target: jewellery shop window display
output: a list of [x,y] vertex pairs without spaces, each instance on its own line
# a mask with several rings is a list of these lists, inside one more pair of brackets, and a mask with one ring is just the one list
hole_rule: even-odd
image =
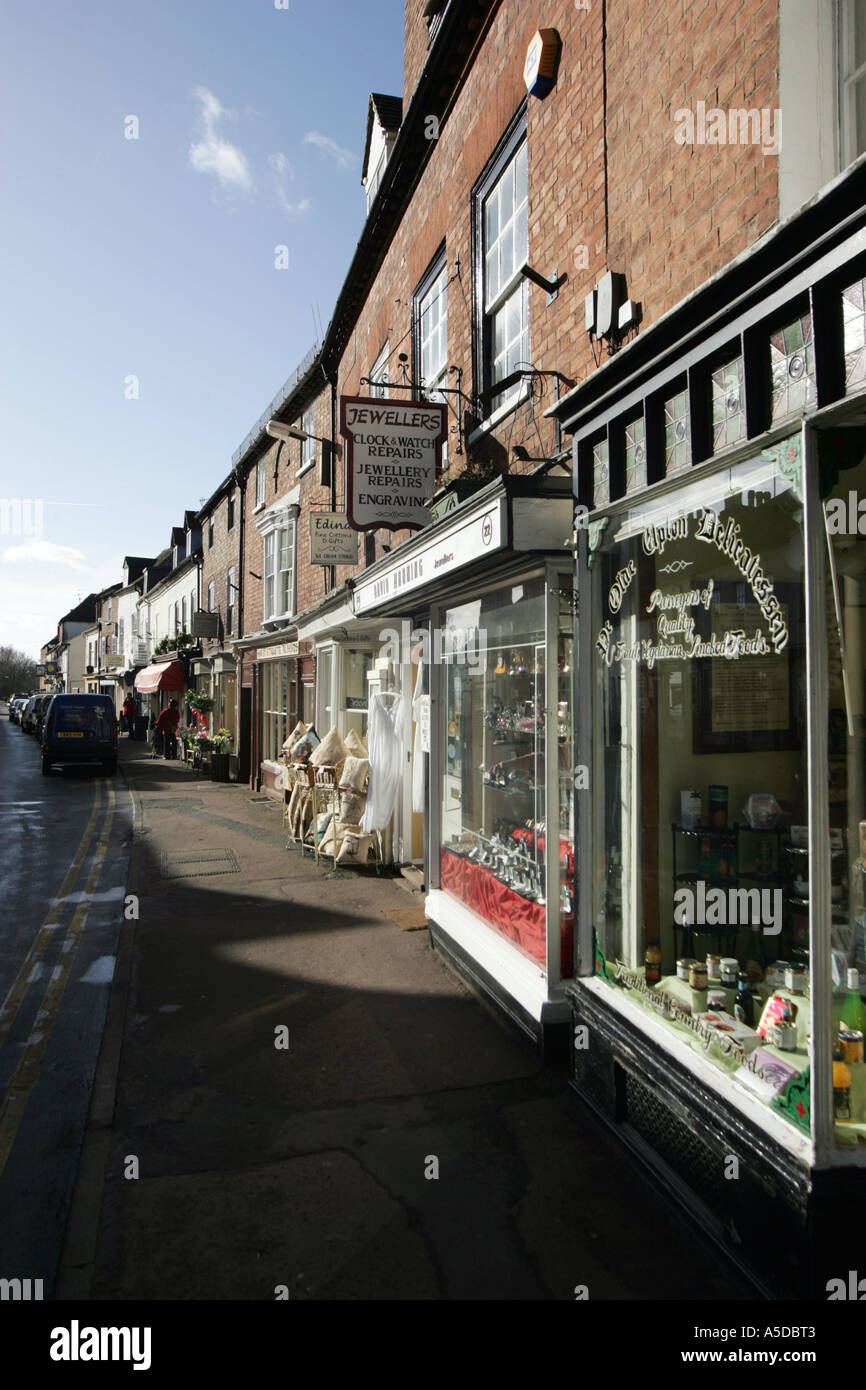
[[808,904],[798,850],[808,841],[807,698],[801,438],[798,434],[738,463],[629,510],[615,511],[591,527],[593,738],[593,908],[596,933],[595,972],[728,1077],[732,1095],[747,1093],[809,1134],[809,1032],[810,1028]]
[[[441,790],[440,888],[464,904],[531,959],[546,967],[548,918],[560,941],[557,964],[562,978],[573,976],[574,878],[572,742],[572,576],[549,573],[508,584],[471,601],[440,611],[443,639],[441,746],[444,754]],[[552,874],[548,877],[549,830],[560,848]],[[547,689],[548,649],[557,662]],[[547,758],[552,760],[551,776],[547,776]]]

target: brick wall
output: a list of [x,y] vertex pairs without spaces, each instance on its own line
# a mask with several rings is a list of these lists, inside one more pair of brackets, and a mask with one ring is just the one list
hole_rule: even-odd
[[[584,330],[584,297],[608,268],[626,272],[629,296],[641,302],[645,328],[770,228],[778,215],[777,162],[757,145],[676,144],[674,112],[685,106],[775,108],[778,98],[778,0],[746,0],[735,7],[717,0],[687,0],[673,8],[653,0],[592,0],[586,10],[562,0],[541,11],[534,0],[512,0],[502,5],[438,140],[339,365],[339,392],[356,395],[386,339],[390,346],[392,380],[399,380],[397,353],[410,352],[412,295],[443,238],[448,252],[448,361],[462,367],[466,393],[482,389],[472,375],[471,190],[526,94],[522,71],[528,44],[539,24],[559,30],[562,51],[557,85],[545,99],[528,100],[529,264],[545,276],[569,276],[552,305],[541,288],[529,287],[532,365],[579,382],[598,365]],[[451,476],[470,468],[481,475],[532,470],[537,464],[514,461],[513,446],[522,445],[533,459],[554,455],[554,430],[542,413],[552,402],[552,380],[547,376],[536,383],[535,398],[510,415],[486,438],[456,455],[456,398],[450,404]],[[407,0],[404,41],[407,102],[428,51],[422,0]],[[375,548],[399,543],[409,534],[381,532]],[[607,123],[603,105],[606,8]],[[345,508],[343,477],[339,474],[338,509]]]
[[[240,490],[234,487],[234,525],[229,529],[229,513],[228,492],[220,496],[202,522],[202,556],[201,605],[204,610],[208,608],[208,585],[214,583],[214,611],[218,612],[222,621],[221,637],[202,640],[203,655],[207,656],[225,646],[231,637],[238,637],[237,594],[232,595],[235,608],[232,633],[225,631],[228,599],[227,581],[229,568],[235,566],[235,583],[240,583],[241,565],[239,555],[240,525]],[[209,519],[213,520],[213,546],[209,544]]]

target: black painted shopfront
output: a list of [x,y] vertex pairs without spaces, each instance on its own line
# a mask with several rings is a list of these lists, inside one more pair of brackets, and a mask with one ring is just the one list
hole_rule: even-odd
[[617,1130],[672,1195],[772,1295],[825,1299],[829,1282],[855,1266],[866,1190],[866,1064],[863,1060],[866,978],[866,226],[864,170],[858,168],[607,362],[551,411],[574,436],[576,551],[576,793],[576,971],[571,986],[573,1087]]

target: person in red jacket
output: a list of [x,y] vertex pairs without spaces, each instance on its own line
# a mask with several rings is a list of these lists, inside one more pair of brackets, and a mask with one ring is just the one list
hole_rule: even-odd
[[126,696],[121,712],[124,719],[125,719],[129,737],[133,739],[135,728],[134,722],[137,712],[136,702],[134,697],[131,693]]
[[178,703],[176,699],[172,699],[169,706],[163,709],[156,720],[155,727],[156,732],[162,736],[164,757],[168,759],[176,758],[177,746],[176,732],[179,722],[179,717]]

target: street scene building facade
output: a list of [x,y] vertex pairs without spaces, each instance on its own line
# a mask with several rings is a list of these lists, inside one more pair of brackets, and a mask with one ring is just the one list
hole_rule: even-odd
[[866,691],[861,498],[866,497],[866,128],[862,115],[864,7],[825,0],[686,1],[683,6],[522,0],[406,0],[403,92],[372,94],[360,140],[366,220],[326,330],[219,473],[225,476],[153,559],[129,559],[120,582],[64,617],[42,656],[66,688],[135,696],[151,722],[168,699],[199,694],[198,734],[226,736],[232,776],[285,806],[291,847],[306,842],[349,867],[399,865],[421,876],[432,942],[456,971],[553,1062],[567,1062],[573,1087],[695,1217],[768,1291],[807,1298],[841,1267],[846,1212],[862,1203],[866,1181],[866,937]]

